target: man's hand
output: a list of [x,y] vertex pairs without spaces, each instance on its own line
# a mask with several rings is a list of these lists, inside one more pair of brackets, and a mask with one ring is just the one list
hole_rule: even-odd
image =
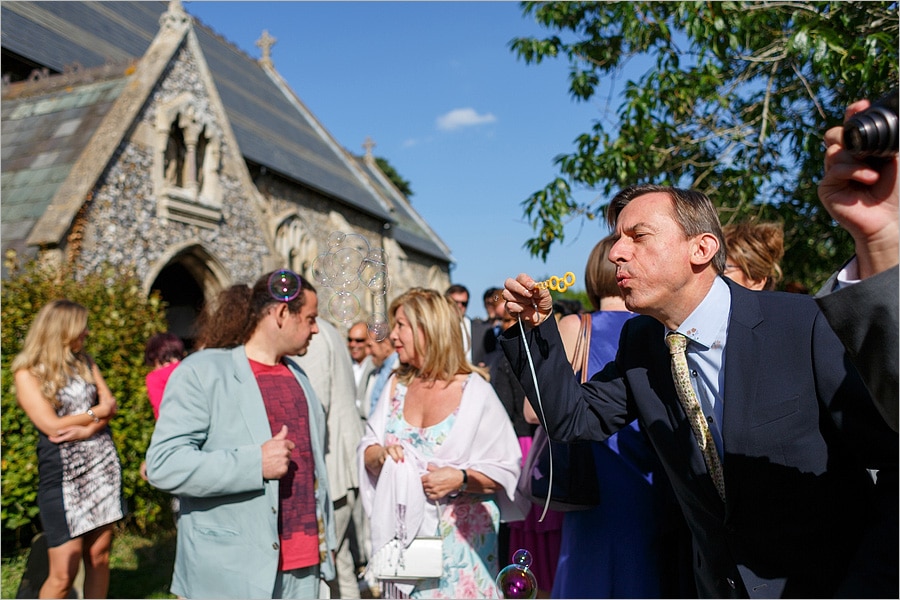
[[506,310],[508,314],[521,319],[524,325],[536,326],[543,322],[552,313],[552,299],[549,289],[535,288],[535,280],[526,274],[522,273],[515,278],[508,278],[505,282],[505,288],[502,295],[506,301]]
[[287,473],[290,463],[292,450],[296,447],[293,441],[287,439],[288,427],[283,425],[281,431],[262,445],[262,472],[264,480],[279,479]]
[[[860,279],[874,275],[898,264],[898,237],[898,168],[896,156],[890,158],[876,167],[862,160],[855,159],[843,145],[843,126],[828,129],[825,135],[826,152],[824,176],[818,185],[818,196],[829,214],[845,229],[849,232],[855,241]],[[862,100],[850,105],[846,111],[845,120],[870,106],[869,100]]]

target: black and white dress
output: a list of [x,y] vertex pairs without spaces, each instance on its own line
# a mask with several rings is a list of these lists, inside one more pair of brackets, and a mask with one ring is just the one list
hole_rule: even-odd
[[[43,433],[39,433],[38,458],[40,481],[38,491],[38,505],[45,536],[50,547],[55,547],[95,529],[122,519],[126,513],[122,490],[121,466],[108,426],[88,439],[54,444]],[[76,376],[56,394],[60,405],[56,412],[58,416],[83,413],[97,403],[97,387]]]

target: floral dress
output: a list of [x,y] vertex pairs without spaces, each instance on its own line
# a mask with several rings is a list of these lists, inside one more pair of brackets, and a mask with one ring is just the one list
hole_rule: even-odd
[[[463,493],[454,499],[448,499],[441,516],[440,530],[443,541],[443,574],[440,579],[424,580],[417,584],[409,597],[414,598],[498,598],[499,594],[495,582],[495,577],[498,570],[498,543],[499,509],[492,495],[484,495]],[[403,418],[403,408],[407,387],[398,382],[391,404],[386,433],[386,444],[396,444],[402,441],[412,446],[426,459],[434,454],[436,450],[452,433],[458,409],[438,424],[425,428],[413,427]]]

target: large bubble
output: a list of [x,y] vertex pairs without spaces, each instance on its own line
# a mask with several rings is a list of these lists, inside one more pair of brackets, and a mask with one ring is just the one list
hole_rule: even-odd
[[337,231],[330,234],[326,242],[327,250],[313,261],[312,270],[313,279],[321,286],[332,289],[335,293],[329,300],[328,309],[334,319],[347,323],[352,322],[360,312],[363,303],[357,294],[371,294],[376,308],[368,319],[369,335],[378,342],[384,340],[389,333],[388,319],[385,315],[385,298],[390,286],[390,280],[387,270],[387,255],[381,248],[371,248],[366,237],[353,233],[349,234]]
[[502,598],[509,599],[531,599],[536,598],[538,588],[535,576],[531,570],[532,558],[530,552],[524,549],[520,549],[514,554],[512,564],[505,567],[499,572],[495,580]]

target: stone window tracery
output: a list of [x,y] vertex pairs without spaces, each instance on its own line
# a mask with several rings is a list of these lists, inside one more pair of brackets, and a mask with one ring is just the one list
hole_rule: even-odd
[[154,162],[154,174],[161,217],[211,228],[217,225],[221,219],[221,191],[218,184],[221,167],[221,149],[222,137],[209,114],[198,107],[195,100],[187,94],[183,94],[162,105],[158,111],[156,124],[158,157]]
[[283,258],[285,266],[305,277],[310,278],[313,263],[318,253],[317,244],[297,214],[293,214],[281,220],[276,230],[275,243],[279,255]]

